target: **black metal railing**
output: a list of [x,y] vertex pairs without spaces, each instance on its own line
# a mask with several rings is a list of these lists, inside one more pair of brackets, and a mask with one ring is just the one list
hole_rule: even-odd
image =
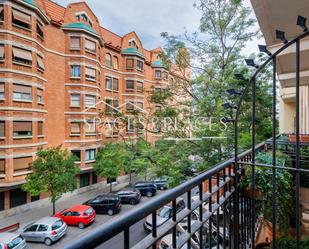
[[[252,244],[251,230],[256,231],[256,224],[252,222],[252,210],[250,200],[239,192],[239,198],[235,198],[235,189],[239,187],[239,182],[234,181],[236,176],[242,177],[244,163],[239,165],[239,169],[235,175],[234,167],[234,160],[231,159],[216,166],[151,200],[142,205],[137,207],[114,220],[90,231],[82,237],[63,246],[62,248],[71,249],[81,249],[94,248],[102,244],[117,235],[123,233],[123,249],[133,248],[136,249],[159,248],[159,244],[162,238],[168,234],[171,234],[171,243],[168,248],[181,248],[187,244],[189,248],[205,248],[205,244],[210,248],[234,248],[234,237],[238,235],[239,248],[249,248]],[[130,245],[130,229],[133,225],[150,215],[152,216],[151,233],[131,247]],[[157,228],[157,210],[171,202],[172,210],[172,215],[170,219],[161,226]],[[252,157],[251,149],[239,155],[238,160],[244,162],[250,162]],[[183,197],[186,201],[186,207],[178,212],[176,202],[178,197]],[[239,210],[239,219],[237,223],[233,211],[237,206]],[[264,150],[265,142],[256,147],[257,150]],[[197,194],[197,198],[192,197]]]

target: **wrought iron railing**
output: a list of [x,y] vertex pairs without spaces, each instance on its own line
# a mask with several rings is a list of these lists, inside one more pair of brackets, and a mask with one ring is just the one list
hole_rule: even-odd
[[[228,161],[221,163],[199,175],[168,191],[159,196],[152,199],[128,212],[116,219],[97,228],[90,231],[86,235],[63,246],[62,248],[71,249],[81,249],[94,248],[109,240],[118,234],[123,233],[123,248],[126,249],[132,248],[137,249],[158,248],[161,239],[166,235],[170,233],[172,238],[170,248],[187,248],[185,244],[190,248],[207,248],[207,243],[209,248],[234,248],[234,237],[237,236],[240,248],[249,248],[252,244],[252,230],[256,231],[256,224],[252,222],[252,213],[251,200],[238,192],[239,198],[235,196],[235,189],[239,187],[239,182],[235,181],[236,174],[233,158]],[[136,244],[130,247],[130,229],[133,225],[142,220],[148,215],[152,215],[151,233]],[[171,202],[172,204],[172,217],[163,225],[157,228],[157,210]],[[244,162],[250,162],[252,157],[251,149],[239,155],[238,160]],[[182,196],[186,201],[186,207],[179,212],[177,212],[176,202],[177,198]],[[244,164],[239,164],[238,177],[242,176],[243,168]],[[239,219],[236,218],[233,211],[238,206]],[[255,148],[262,151],[265,147],[265,142]],[[180,227],[185,227],[185,232],[181,231]],[[194,194],[197,194],[198,198],[192,198]]]

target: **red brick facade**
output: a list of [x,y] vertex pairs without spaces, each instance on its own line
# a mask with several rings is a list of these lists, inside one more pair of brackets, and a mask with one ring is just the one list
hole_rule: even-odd
[[[81,176],[79,180],[81,187],[97,182],[92,173],[92,165],[96,151],[104,142],[125,137],[136,137],[136,133],[107,132],[104,128],[89,129],[82,121],[96,116],[106,108],[105,102],[112,103],[111,99],[125,110],[125,103],[130,101],[151,114],[156,108],[147,100],[154,88],[165,88],[169,81],[169,75],[159,62],[160,49],[147,51],[134,31],[121,37],[102,27],[98,19],[85,2],[71,4],[65,8],[49,0],[17,1],[5,1],[0,7],[0,166],[0,210],[10,208],[30,201],[30,197],[19,189],[27,174],[31,173],[31,163],[38,149],[62,145],[80,156]],[[156,134],[147,134],[147,139],[152,142],[156,139]],[[93,104],[96,104],[94,108],[87,108]]]

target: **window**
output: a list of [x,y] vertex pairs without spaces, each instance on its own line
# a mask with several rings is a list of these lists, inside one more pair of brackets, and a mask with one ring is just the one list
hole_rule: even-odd
[[81,66],[79,65],[71,65],[71,77],[74,78],[80,78],[81,76]]
[[96,80],[96,69],[88,67],[86,67],[86,71],[85,73],[86,79],[91,80]]
[[43,62],[43,58],[41,56],[37,55],[37,66],[40,70],[44,71],[45,69],[44,63]]
[[96,149],[87,149],[86,152],[86,157],[85,155],[86,161],[95,160],[96,154]]
[[5,121],[0,121],[0,137],[3,137],[1,138],[5,137]]
[[4,12],[3,5],[0,5],[0,21],[3,22],[4,20]]
[[71,94],[71,107],[80,107],[80,94]]
[[134,67],[134,60],[132,59],[126,59],[126,68],[129,69],[133,69]]
[[134,90],[134,81],[132,80],[126,80],[126,89],[129,90]]
[[113,67],[114,69],[118,69],[119,67],[118,57],[116,56],[114,56],[113,59]]
[[[81,174],[80,177],[80,188],[82,188],[90,185],[90,173],[83,173],[85,174]],[[80,213],[74,212],[73,211],[72,216],[76,215],[75,216],[79,216],[79,214]],[[77,215],[75,214],[77,213]]]
[[32,122],[30,121],[13,121],[13,137],[28,136],[32,136]]
[[85,124],[85,133],[89,135],[89,134],[91,135],[96,133],[96,123],[92,120],[88,120]]
[[155,78],[159,79],[160,77],[161,79],[161,70],[155,70]]
[[120,108],[119,107],[119,100],[118,99],[114,99],[113,102],[113,107],[116,109]]
[[80,48],[80,37],[70,37],[70,48],[73,49],[79,50]]
[[37,102],[41,104],[43,103],[43,90],[39,89],[37,89]]
[[33,225],[31,226],[24,231],[26,232],[35,232],[37,230],[38,226],[39,225]]
[[155,107],[155,111],[157,112],[161,112],[161,106],[157,105]]
[[12,9],[12,23],[17,26],[21,28],[28,29],[30,30],[31,28],[31,15],[25,13],[15,9]]
[[155,88],[154,90],[155,94],[161,94],[162,91],[161,88]]
[[138,92],[142,93],[143,91],[143,82],[137,82],[137,92]]
[[164,80],[168,80],[168,73],[167,72],[163,72],[163,76]]
[[[5,159],[0,159],[0,174],[5,174]],[[0,208],[1,212],[3,209],[1,203],[1,193],[0,195]]]
[[5,45],[0,45],[0,60],[4,60],[5,59],[4,46]]
[[81,159],[81,151],[79,150],[72,150],[71,153],[76,157],[77,161],[80,161]]
[[0,83],[0,99],[4,99],[5,97],[5,84],[4,83]]
[[138,50],[138,47],[136,42],[133,38],[133,40],[130,40],[128,43],[129,47],[136,47]]
[[96,43],[93,41],[86,39],[85,42],[85,47],[86,51],[92,52],[96,52]]
[[106,90],[112,90],[112,79],[108,77],[106,77],[105,86]]
[[143,111],[143,102],[136,102],[136,104],[138,108],[136,109],[140,112]]
[[15,84],[13,84],[13,100],[27,101],[31,101],[32,99],[32,90],[31,86],[27,86]]
[[31,169],[32,164],[33,160],[32,157],[23,157],[19,158],[14,158],[13,161],[14,172],[25,171],[27,171]]
[[72,122],[71,125],[71,132],[70,130],[71,135],[80,135],[80,123],[78,122]]
[[38,36],[42,38],[44,38],[43,27],[43,25],[38,21],[37,20],[36,27],[36,31]]
[[85,107],[91,108],[95,108],[96,106],[96,96],[92,95],[85,95]]
[[143,61],[137,60],[137,70],[142,71],[143,71]]
[[48,231],[49,227],[50,226],[42,224],[40,225],[39,226],[38,231],[41,232]]
[[43,136],[44,135],[43,132],[43,122],[41,121],[38,122],[38,126],[37,135],[39,136]]
[[119,89],[119,80],[117,78],[113,78],[113,91],[116,91],[116,93]]
[[107,67],[112,67],[112,58],[110,54],[108,52],[105,57],[105,61],[106,59],[105,64]]
[[112,111],[112,105],[113,107],[112,99],[106,99],[105,102],[105,112],[107,113],[111,113]]
[[126,103],[126,110],[127,112],[131,112],[134,111],[134,106],[133,102],[130,101]]
[[14,46],[12,51],[13,53],[13,62],[19,63],[27,65],[31,65],[32,63],[32,52],[27,50],[22,49],[15,47]]

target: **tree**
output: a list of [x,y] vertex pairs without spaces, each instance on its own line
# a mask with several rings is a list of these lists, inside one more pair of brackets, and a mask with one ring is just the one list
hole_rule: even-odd
[[[113,179],[118,177],[121,171],[124,167],[125,158],[126,158],[125,154],[126,152],[124,149],[123,145],[119,143],[115,143],[109,142],[105,144],[104,145],[102,149],[101,149],[97,155],[96,160],[93,167],[95,172],[97,175],[105,178],[109,178]],[[110,193],[112,190],[112,182],[110,182]]]
[[43,192],[48,192],[50,196],[50,199],[53,205],[53,214],[55,214],[55,205],[57,200],[65,193],[76,189],[76,175],[79,171],[79,167],[75,164],[76,158],[69,151],[65,149],[63,150],[61,144],[59,146],[37,151],[37,159],[33,163],[33,174],[26,176],[26,183],[22,186],[23,190],[27,191],[33,196],[37,196]]

